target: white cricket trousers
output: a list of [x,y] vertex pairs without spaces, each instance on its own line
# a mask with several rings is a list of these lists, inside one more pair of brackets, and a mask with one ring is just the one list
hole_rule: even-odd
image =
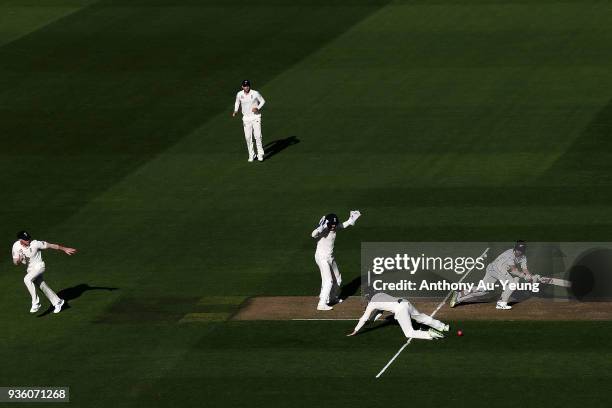
[[[319,298],[319,304],[326,304],[330,303],[330,300],[337,300],[342,282],[342,278],[335,260],[332,256],[325,256],[315,255],[315,260],[320,270],[321,276],[321,288]],[[333,296],[331,290],[335,288]]]
[[36,289],[39,288],[54,306],[60,302],[60,298],[57,295],[43,280],[43,274],[45,270],[45,263],[29,266],[27,272],[24,278],[24,283],[32,298],[32,305],[39,305],[40,301]]
[[[500,301],[507,303],[514,290],[510,288],[510,283],[518,283],[519,278],[511,275],[510,273],[503,271],[498,271],[489,264],[487,267],[485,275],[481,281],[485,285],[493,284],[497,281],[507,281],[508,283],[502,292]],[[490,291],[483,289],[478,289],[478,285],[471,291],[467,291],[461,292],[457,298],[458,302],[466,302],[475,301],[490,293]]]
[[255,140],[257,151],[257,156],[259,160],[262,160],[264,156],[264,151],[262,143],[261,119],[260,117],[255,119],[249,120],[243,120],[244,131],[249,157],[249,159],[254,158],[253,137]]
[[428,332],[419,330],[414,330],[412,324],[411,319],[440,331],[444,330],[445,324],[439,321],[434,319],[430,316],[419,312],[411,303],[403,299],[398,309],[394,315],[395,318],[398,322],[406,338],[426,339],[431,340],[432,338]]

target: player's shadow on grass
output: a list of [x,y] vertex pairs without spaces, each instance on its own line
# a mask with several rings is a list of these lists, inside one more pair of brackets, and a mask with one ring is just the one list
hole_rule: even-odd
[[291,146],[299,143],[301,141],[295,136],[291,136],[283,139],[278,139],[268,143],[264,147],[264,160],[269,160],[273,156],[279,153],[287,148]]
[[[56,294],[65,301],[65,303],[62,309],[63,311],[70,308],[69,302],[80,297],[84,292],[95,290],[101,290],[112,291],[117,290],[120,288],[112,287],[104,287],[90,286],[87,284],[82,283],[72,287],[66,288],[61,290]],[[54,307],[52,306],[48,306],[50,307],[37,317],[43,317],[49,314],[53,311]]]
[[351,296],[356,294],[360,287],[361,283],[361,277],[357,277],[348,283],[342,286],[341,291],[340,298],[344,300],[345,299]]

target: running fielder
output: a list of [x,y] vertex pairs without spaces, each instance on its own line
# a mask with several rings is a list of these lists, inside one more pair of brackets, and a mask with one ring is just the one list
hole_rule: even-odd
[[[500,255],[492,262],[487,266],[485,275],[478,285],[474,287],[471,291],[454,292],[449,305],[451,308],[460,303],[471,302],[479,299],[490,292],[483,288],[483,284],[488,285],[494,284],[497,281],[503,281],[507,282],[500,299],[496,305],[496,309],[504,310],[508,310],[512,308],[507,302],[514,291],[510,286],[511,283],[518,283],[520,277],[529,281],[535,279],[529,271],[527,265],[526,251],[527,247],[525,241],[517,241],[514,247],[507,250]],[[536,275],[535,280],[537,281],[540,276]]]
[[49,243],[44,241],[33,240],[30,234],[26,231],[22,231],[17,234],[18,240],[12,245],[12,256],[14,265],[24,264],[27,265],[27,272],[24,278],[24,282],[31,296],[32,302],[30,313],[36,313],[40,308],[40,303],[36,289],[39,288],[49,300],[54,307],[54,313],[59,313],[64,305],[64,300],[58,297],[56,293],[44,282],[43,277],[45,270],[45,264],[43,261],[41,251],[49,248],[61,251],[68,255],[72,255],[76,253],[76,249],[65,247],[61,245]]
[[[340,303],[342,300],[338,298],[339,291],[342,281],[340,273],[333,254],[334,244],[336,236],[337,230],[353,226],[361,214],[358,210],[350,211],[350,216],[348,220],[340,224],[337,215],[333,214],[329,214],[321,218],[318,226],[310,235],[317,240],[317,246],[315,254],[315,260],[320,270],[321,276],[321,287],[317,309],[323,311],[331,310],[334,308],[329,304]],[[333,298],[331,293],[334,286],[334,277],[337,285]]]
[[248,161],[253,162],[255,155],[253,148],[253,137],[255,138],[257,153],[257,158],[259,162],[263,161],[264,155],[264,151],[262,143],[261,122],[261,115],[260,110],[266,102],[259,92],[255,90],[251,90],[251,85],[249,80],[242,81],[242,90],[237,93],[232,117],[235,117],[240,106],[241,107],[244,132],[249,156]]
[[[376,293],[368,304],[364,313],[360,319],[353,332],[346,336],[354,336],[365,324],[369,320],[374,316],[373,322],[381,317],[383,312],[386,311],[393,313],[395,318],[398,322],[406,338],[411,338],[431,340],[445,337],[441,332],[448,332],[450,328],[449,325],[434,319],[430,316],[419,312],[406,298],[397,298],[384,293]],[[429,331],[414,330],[412,324],[411,319],[430,327]]]

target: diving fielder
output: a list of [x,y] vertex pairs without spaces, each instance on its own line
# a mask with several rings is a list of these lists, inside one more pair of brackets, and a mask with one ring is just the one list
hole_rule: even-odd
[[[413,338],[431,340],[445,337],[441,332],[448,332],[450,328],[449,325],[434,319],[430,316],[419,312],[406,298],[397,298],[384,293],[376,293],[368,304],[364,313],[360,319],[353,332],[346,336],[354,336],[365,324],[369,320],[374,316],[374,322],[382,315],[383,311],[387,311],[393,313],[395,318],[398,322],[406,338]],[[411,318],[418,322],[431,327],[428,331],[414,330],[412,325]]]
[[260,110],[266,102],[259,92],[255,90],[251,90],[251,85],[249,79],[242,82],[242,90],[237,93],[235,103],[234,110],[231,116],[235,117],[238,111],[239,107],[241,107],[244,132],[249,156],[248,161],[252,162],[255,157],[253,146],[253,137],[255,138],[257,153],[257,158],[259,162],[263,161],[264,155],[264,151],[262,143],[261,122],[261,115]]
[[[483,288],[477,288],[483,284],[489,285],[493,284],[497,281],[505,281],[506,285],[499,300],[496,305],[496,309],[504,310],[508,310],[512,308],[507,302],[514,291],[510,286],[511,283],[518,283],[520,277],[528,281],[534,278],[529,271],[527,265],[526,251],[527,247],[525,241],[517,241],[514,247],[507,250],[500,255],[492,262],[487,266],[485,276],[475,288],[470,291],[455,292],[451,298],[449,306],[454,307],[460,303],[475,301],[489,293],[489,291]],[[538,279],[536,274],[536,280]]]
[[18,240],[12,245],[12,257],[14,265],[24,264],[27,265],[27,272],[24,278],[24,282],[31,296],[32,302],[30,313],[36,313],[40,308],[40,303],[36,289],[39,288],[49,300],[54,307],[54,313],[59,313],[64,305],[64,300],[58,297],[56,293],[44,282],[43,277],[45,270],[45,264],[43,261],[41,251],[49,248],[61,251],[68,255],[72,255],[76,253],[75,249],[56,244],[49,243],[44,241],[33,240],[30,234],[25,231],[20,231],[17,235]]
[[[340,224],[337,215],[333,214],[329,214],[321,218],[318,227],[310,235],[317,240],[317,245],[315,255],[315,260],[320,270],[322,282],[317,310],[325,311],[334,309],[329,303],[338,303],[343,301],[337,297],[342,281],[340,273],[333,254],[334,244],[337,231],[354,225],[356,221],[362,214],[358,210],[350,211],[350,216],[348,220]],[[337,285],[333,297],[331,294],[334,283],[334,277]]]

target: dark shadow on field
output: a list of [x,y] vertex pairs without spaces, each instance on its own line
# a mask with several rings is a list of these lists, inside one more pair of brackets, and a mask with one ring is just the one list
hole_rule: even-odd
[[361,277],[359,276],[349,282],[349,283],[342,286],[341,292],[339,297],[342,299],[345,299],[356,294],[358,291],[361,285]]
[[114,324],[128,323],[129,324],[139,323],[143,324],[154,323],[169,322],[176,323],[188,313],[199,312],[212,312],[229,313],[228,305],[209,305],[203,306],[197,304],[203,298],[196,296],[135,296],[125,295],[119,297],[101,314],[94,321],[95,323]]
[[360,331],[357,335],[362,335],[366,333],[374,330],[378,330],[389,326],[396,325],[400,331],[399,325],[395,319],[394,320],[393,314],[387,314],[376,322],[370,322],[365,325]]
[[[88,291],[98,290],[113,291],[117,290],[120,288],[112,287],[104,287],[90,286],[87,284],[82,283],[72,287],[66,288],[61,290],[56,294],[65,301],[62,311],[70,308],[69,301],[79,298],[84,293]],[[36,317],[43,317],[49,314],[53,311],[54,307],[51,305],[41,314]]]
[[[130,2],[129,7],[115,0],[101,0],[0,47],[1,88],[0,135],[11,135],[12,140],[28,140],[28,160],[10,160],[5,166],[25,178],[38,179],[45,189],[37,189],[36,202],[54,203],[52,207],[68,211],[50,211],[36,229],[45,230],[77,212],[96,196],[230,107],[243,79],[249,77],[257,90],[386,5],[388,0],[341,1],[337,0],[298,0],[290,2],[271,0],[230,0],[211,5],[207,2],[192,0],[155,0]],[[25,190],[21,183],[7,176],[0,181],[0,189],[31,196],[30,188]],[[211,140],[190,142],[186,148],[195,153],[203,153],[221,135],[207,135]],[[8,159],[23,156],[23,148],[14,143],[5,143],[0,155]],[[243,40],[254,37],[267,39],[260,44]],[[62,177],[73,171],[88,177]],[[236,24],[247,18],[250,24]],[[242,146],[241,138],[236,138],[236,144]],[[54,170],[41,172],[41,168]]]
[[295,136],[291,136],[283,139],[278,139],[266,144],[264,147],[264,160],[267,160],[289,147],[293,145],[297,144],[301,141]]

